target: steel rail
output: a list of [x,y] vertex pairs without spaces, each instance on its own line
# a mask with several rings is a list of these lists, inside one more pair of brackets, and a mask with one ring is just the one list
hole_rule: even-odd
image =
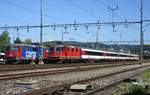
[[[141,65],[142,66],[133,68],[120,71],[111,73],[109,74],[104,75],[88,79],[79,81],[78,82],[68,83],[70,84],[65,84],[65,83],[61,85],[53,87],[49,87],[41,89],[34,90],[22,93],[22,95],[53,95],[53,94],[54,93],[56,93],[63,90],[65,88],[69,88],[69,86],[73,84],[88,83],[90,81],[102,78],[106,78],[110,76],[112,76],[123,73],[139,69],[149,66],[150,66],[150,65],[143,66]],[[86,93],[85,95],[92,95],[92,94],[97,92],[98,91],[102,90],[107,87],[102,87],[104,88],[98,88],[92,91]],[[55,95],[57,94],[55,94],[54,95]]]
[[[70,67],[72,67],[77,66],[75,67],[79,66],[83,66],[98,65],[116,65],[119,63],[111,62],[105,62],[97,63],[93,62],[95,63],[88,63],[74,64],[76,63],[72,64],[51,64],[37,65],[38,64],[34,65],[36,64],[30,65],[32,64],[24,65],[19,65],[21,64],[13,65],[0,65],[0,72],[16,71],[21,70],[25,70],[36,69],[40,69],[55,68]],[[132,64],[136,62],[137,61],[132,61],[132,63],[128,63],[128,61],[124,61],[120,64]]]
[[112,65],[102,65],[102,66],[100,65],[96,65],[82,66],[66,67],[61,68],[57,68],[43,69],[34,70],[30,71],[32,70],[28,71],[29,70],[25,71],[21,72],[22,71],[14,72],[15,73],[11,72],[1,73],[0,76],[0,80],[7,80],[21,78],[29,77],[40,76],[45,75],[56,74],[65,73],[72,72],[83,71],[97,69],[103,68],[107,68],[119,66],[132,65],[134,64],[114,64],[116,65],[112,64],[114,65],[110,64]]
[[[21,95],[57,95],[52,93],[56,93],[58,92],[61,93],[58,91],[62,91],[64,88],[69,88],[69,86],[73,84],[88,83],[90,81],[91,81],[102,78],[106,78],[110,76],[115,76],[113,75],[121,74],[127,72],[133,71],[136,70],[150,66],[150,65],[144,65],[146,66],[141,65],[140,67],[137,67],[125,70],[119,71],[104,75],[88,79],[79,81],[77,82],[70,83],[68,84],[64,84],[57,86],[53,87],[49,87],[41,89],[34,90],[22,93]],[[106,88],[109,86],[113,85],[115,84],[110,84],[110,85],[102,87],[103,88],[98,88],[94,90],[88,92],[83,95],[93,95],[93,94]]]

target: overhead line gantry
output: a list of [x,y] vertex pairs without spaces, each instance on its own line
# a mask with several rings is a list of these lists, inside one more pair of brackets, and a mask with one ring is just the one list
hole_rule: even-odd
[[[142,22],[138,21],[134,21],[122,22],[98,22],[100,21],[93,23],[79,23],[65,24],[56,24],[46,25],[42,25],[43,28],[55,28],[53,27],[57,28],[61,28],[65,27],[63,28],[68,27],[66,28],[71,27],[85,27],[89,26],[87,27],[98,26],[112,26],[112,23],[114,23],[116,25],[128,25],[135,24],[139,24]],[[18,30],[23,29],[28,29],[39,28],[42,26],[40,25],[31,25],[17,26],[10,26],[4,25],[6,26],[2,26],[1,25],[0,30],[7,30],[20,29]],[[146,22],[150,22],[150,20],[145,20]]]

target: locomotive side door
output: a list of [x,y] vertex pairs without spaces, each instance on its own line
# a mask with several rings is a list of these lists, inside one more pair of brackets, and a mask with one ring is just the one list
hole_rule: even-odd
[[70,56],[70,49],[67,45],[65,48],[65,53],[66,51],[65,55],[67,60]]

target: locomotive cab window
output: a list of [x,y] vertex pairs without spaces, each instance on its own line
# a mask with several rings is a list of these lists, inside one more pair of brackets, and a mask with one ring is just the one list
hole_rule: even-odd
[[10,48],[12,47],[8,46],[7,45],[6,50],[10,50]]
[[55,51],[55,49],[56,48],[52,47],[51,46],[50,51]]
[[7,46],[6,49],[7,50],[17,51],[18,49],[18,47],[14,46]]
[[15,46],[11,48],[11,50],[16,51],[18,50],[18,47]]
[[61,51],[61,49],[62,48],[58,47],[57,46],[56,51]]
[[64,49],[65,48],[61,47],[61,51],[64,51]]
[[36,48],[34,46],[33,51],[36,51]]

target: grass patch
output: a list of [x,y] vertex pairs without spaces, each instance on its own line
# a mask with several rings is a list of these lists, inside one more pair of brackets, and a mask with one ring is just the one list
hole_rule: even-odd
[[150,69],[146,70],[145,70],[142,76],[142,78],[146,79],[150,79]]
[[124,82],[117,86],[118,87],[114,90],[112,95],[150,95],[150,69],[146,70],[137,78],[137,84],[136,84],[132,82],[125,82],[127,83]]
[[130,87],[129,85],[128,91],[129,92],[124,95],[146,95],[145,90],[143,89],[144,88],[138,85],[131,85]]

